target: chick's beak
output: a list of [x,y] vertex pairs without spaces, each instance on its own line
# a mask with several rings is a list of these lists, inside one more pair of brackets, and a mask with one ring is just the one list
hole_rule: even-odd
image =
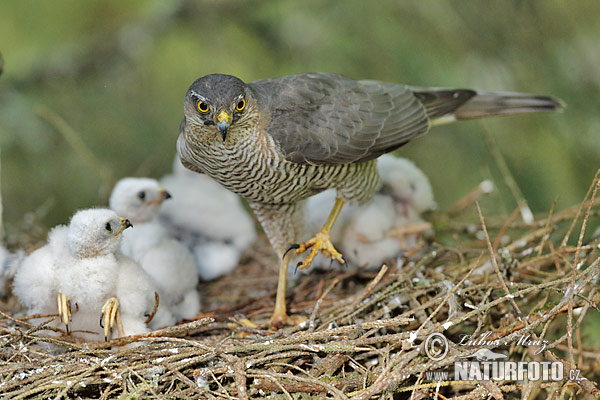
[[153,199],[151,201],[147,202],[147,205],[158,205],[162,204],[165,200],[172,198],[172,195],[165,189],[159,186],[158,191],[158,196],[157,196]]
[[119,217],[121,224],[120,228],[114,233],[115,236],[119,235],[122,231],[128,228],[133,227],[133,225],[128,219],[121,217]]
[[162,196],[164,200],[172,198],[172,196],[168,191],[164,190],[161,193]]
[[229,114],[225,111],[223,110],[218,114],[217,119],[216,127],[217,127],[221,134],[223,141],[227,140],[226,139],[227,132],[231,124],[231,118]]

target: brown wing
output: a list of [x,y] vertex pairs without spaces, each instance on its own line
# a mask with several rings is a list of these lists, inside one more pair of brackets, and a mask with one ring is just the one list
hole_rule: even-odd
[[265,130],[277,143],[288,160],[305,164],[335,164],[367,161],[398,148],[415,137],[425,133],[430,127],[430,121],[441,123],[459,120],[525,113],[555,111],[563,108],[562,101],[549,97],[519,93],[476,91],[468,89],[423,88],[367,80],[357,81],[332,73],[312,73],[253,82],[248,85],[263,106],[263,112],[271,117]]
[[248,85],[271,118],[265,130],[277,143],[288,160],[304,164],[334,164],[358,162],[370,160],[395,149],[428,130],[429,124],[425,107],[406,86],[374,81],[356,81],[339,75],[327,73],[316,73],[289,76],[253,82]]

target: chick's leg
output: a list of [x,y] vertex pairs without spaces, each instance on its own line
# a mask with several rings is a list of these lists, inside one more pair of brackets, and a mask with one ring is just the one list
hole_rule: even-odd
[[105,341],[107,341],[112,328],[116,323],[119,335],[120,336],[125,336],[124,330],[119,313],[119,300],[115,297],[110,297],[105,303],[102,308],[102,312],[100,320],[100,325],[104,330]]
[[58,309],[59,318],[62,320],[66,327],[66,331],[69,332],[69,323],[71,319],[71,303],[69,297],[62,293],[58,293],[57,299]]
[[298,245],[292,246],[296,248],[296,254],[303,254],[306,250],[311,249],[309,255],[297,265],[298,269],[306,269],[311,265],[315,257],[320,251],[324,257],[329,257],[334,260],[336,260],[343,264],[346,263],[341,253],[336,250],[330,239],[330,231],[339,215],[345,202],[343,198],[338,197],[328,218],[322,229],[313,237],[307,241]]

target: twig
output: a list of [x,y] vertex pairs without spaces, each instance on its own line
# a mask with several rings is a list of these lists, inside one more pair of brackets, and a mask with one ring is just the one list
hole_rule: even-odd
[[108,348],[115,346],[122,346],[145,339],[152,338],[157,338],[183,335],[215,321],[213,318],[205,318],[197,320],[188,323],[165,328],[153,331],[143,334],[127,336],[105,341],[92,342],[88,344],[89,348],[95,349]]
[[573,309],[573,300],[575,293],[575,278],[576,272],[579,268],[579,257],[585,231],[590,213],[591,206],[595,199],[600,183],[599,177],[600,169],[596,173],[593,185],[593,190],[590,203],[586,210],[577,244],[577,247],[571,272],[571,279],[569,285],[568,315],[567,320],[567,340],[569,351],[569,357],[571,365],[574,367],[576,366],[573,354],[573,343],[572,339],[573,329],[572,323]]
[[505,183],[510,190],[517,204],[521,205],[520,207],[520,211],[523,222],[530,224],[534,222],[534,217],[521,190],[513,176],[507,163],[494,138],[494,137],[484,125],[484,134],[483,134],[486,144],[491,155],[499,169],[503,177]]
[[350,308],[355,308],[359,303],[369,296],[375,287],[381,280],[388,270],[387,265],[383,264],[378,273],[372,281],[368,284],[360,295],[356,299],[352,304]]
[[498,266],[495,252],[490,241],[486,226],[485,221],[478,202],[475,203],[475,204],[485,238],[489,253],[491,261],[497,276],[501,285],[504,290],[505,294],[512,306],[519,319],[522,319],[523,315],[514,300],[514,296],[510,292],[503,278]]
[[455,216],[459,214],[476,201],[480,199],[484,194],[488,194],[494,190],[494,185],[491,180],[486,180],[483,181],[474,189],[451,206],[449,208],[447,213],[451,216]]

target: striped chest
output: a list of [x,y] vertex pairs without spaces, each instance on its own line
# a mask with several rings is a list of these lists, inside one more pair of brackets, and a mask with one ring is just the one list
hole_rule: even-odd
[[181,134],[178,143],[179,154],[183,159],[192,164],[230,190],[251,202],[272,204],[291,203],[304,199],[328,188],[337,188],[345,198],[361,201],[368,200],[379,184],[379,180],[374,162],[351,164],[323,165],[305,165],[287,161],[277,149],[276,144],[273,140],[257,133],[243,136],[236,140],[228,137],[227,141],[213,140],[207,141],[199,140],[186,128]]

